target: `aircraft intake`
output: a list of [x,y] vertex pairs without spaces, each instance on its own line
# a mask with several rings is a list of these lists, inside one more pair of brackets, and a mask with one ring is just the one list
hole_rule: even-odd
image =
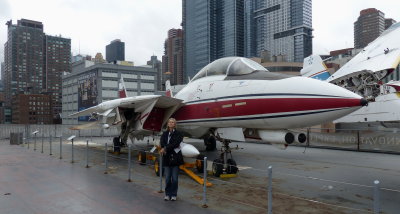
[[296,142],[301,143],[302,143],[306,142],[307,138],[307,136],[303,133],[296,133]]

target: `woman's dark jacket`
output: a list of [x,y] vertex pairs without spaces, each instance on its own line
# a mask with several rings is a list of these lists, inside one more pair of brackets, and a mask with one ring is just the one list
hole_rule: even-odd
[[[183,164],[184,163],[182,153],[180,150],[177,154],[174,150],[174,149],[179,147],[181,142],[183,141],[183,137],[181,133],[179,131],[175,130],[172,132],[169,143],[168,142],[168,138],[169,132],[168,130],[164,132],[163,133],[161,137],[160,142],[161,147],[165,149],[167,153],[163,155],[163,166],[178,166]],[[175,163],[171,163],[171,156],[176,159]]]

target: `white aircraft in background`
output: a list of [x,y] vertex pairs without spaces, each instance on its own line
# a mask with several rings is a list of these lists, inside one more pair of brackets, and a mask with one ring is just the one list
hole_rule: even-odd
[[[229,57],[216,60],[199,71],[189,83],[173,97],[155,95],[138,96],[123,98],[105,102],[85,110],[73,114],[70,116],[95,115],[100,115],[104,118],[101,123],[108,126],[118,125],[122,127],[120,137],[125,142],[128,135],[132,138],[139,138],[144,135],[149,135],[160,132],[169,117],[176,118],[179,130],[189,137],[196,138],[204,138],[208,151],[216,148],[216,138],[223,143],[221,157],[214,160],[213,173],[217,176],[224,172],[229,173],[237,173],[236,164],[232,157],[228,158],[231,153],[229,145],[231,141],[245,141],[244,130],[250,129],[258,134],[261,139],[265,141],[290,144],[294,142],[306,142],[306,135],[302,133],[293,133],[287,129],[306,127],[323,123],[337,119],[358,109],[367,104],[367,101],[360,96],[343,88],[332,84],[306,77],[294,77],[270,72],[257,63],[249,59],[238,57]],[[167,89],[168,93],[172,96],[172,92]]]
[[381,80],[392,72],[399,66],[400,60],[400,23],[396,23],[386,30],[382,35],[372,42],[352,59],[331,76],[321,57],[317,55],[310,56],[304,59],[304,67],[301,71],[301,75],[313,78],[323,80],[339,85],[352,91],[373,101],[366,106],[354,112],[334,121],[335,123],[378,122],[385,127],[400,127],[400,81],[391,81],[382,85]]
[[[336,123],[351,123],[364,122],[368,123],[375,122],[379,122],[383,126],[389,128],[393,128],[395,127],[400,128],[400,81],[392,81],[382,84],[378,84],[375,86],[379,86],[379,94],[375,96],[373,102],[369,102],[367,106],[362,107],[362,108],[347,115],[334,121]],[[330,76],[325,64],[319,55],[312,55],[304,60],[304,64],[307,66],[302,70],[302,74],[308,74],[312,78],[323,80]],[[309,64],[305,64],[310,61],[310,58],[314,58],[311,60],[315,63]]]
[[398,66],[400,62],[400,23],[396,23],[383,32],[378,38],[373,41],[358,54],[332,75],[330,76],[322,62],[319,56],[313,55],[304,59],[304,64],[301,73],[304,76],[320,79],[345,88],[362,96],[369,100],[373,100],[381,93],[380,86],[380,81],[394,71]]

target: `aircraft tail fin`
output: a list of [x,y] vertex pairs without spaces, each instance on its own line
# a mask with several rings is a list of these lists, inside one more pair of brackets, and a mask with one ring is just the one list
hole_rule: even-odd
[[173,94],[171,85],[169,80],[167,80],[165,84],[166,86],[166,96],[169,97],[173,97]]
[[302,76],[313,78],[321,80],[325,80],[329,78],[330,76],[328,69],[322,59],[319,55],[312,55],[304,59],[303,68],[300,72]]
[[125,98],[127,97],[127,93],[125,85],[122,76],[119,82],[119,86],[118,91],[119,98]]

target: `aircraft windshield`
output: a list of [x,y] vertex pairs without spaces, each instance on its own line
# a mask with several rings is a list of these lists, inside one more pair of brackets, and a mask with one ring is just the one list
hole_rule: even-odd
[[206,66],[198,72],[192,80],[192,81],[208,76],[218,75],[235,76],[243,75],[252,73],[255,71],[262,71],[269,72],[264,67],[250,59],[239,57],[226,57],[214,61]]

